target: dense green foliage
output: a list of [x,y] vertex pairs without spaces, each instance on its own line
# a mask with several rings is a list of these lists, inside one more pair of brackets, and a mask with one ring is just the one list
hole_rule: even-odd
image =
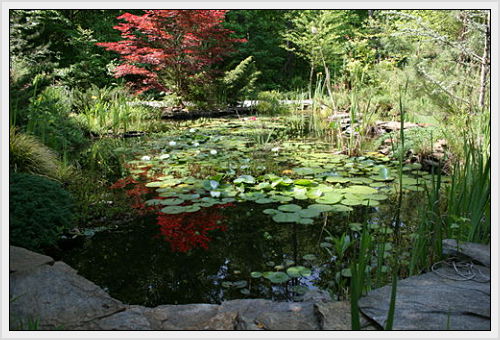
[[12,172],[22,172],[42,175],[56,179],[60,165],[56,154],[49,148],[33,136],[17,132],[15,128],[11,128],[9,136],[9,167]]
[[57,182],[40,176],[20,173],[11,173],[9,183],[9,200],[10,238],[11,244],[27,248],[33,250],[40,250],[55,243],[64,230],[72,226],[74,220],[73,213],[73,203],[71,195]]

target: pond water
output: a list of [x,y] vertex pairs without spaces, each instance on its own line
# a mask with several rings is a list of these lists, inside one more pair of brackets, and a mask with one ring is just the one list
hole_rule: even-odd
[[198,127],[177,130],[166,135],[140,141],[130,152],[129,176],[115,183],[112,189],[129,196],[131,205],[138,213],[134,220],[115,228],[95,233],[62,255],[62,260],[77,269],[80,274],[94,282],[125,303],[152,306],[163,304],[212,303],[241,298],[267,298],[275,300],[298,300],[309,290],[322,289],[341,299],[349,284],[349,261],[356,252],[355,242],[364,228],[369,228],[382,247],[382,261],[374,259],[370,265],[372,270],[382,266],[383,278],[388,275],[388,266],[383,259],[396,249],[394,245],[395,234],[404,236],[397,250],[403,261],[408,254],[403,251],[416,211],[415,207],[422,194],[422,185],[429,177],[415,165],[406,165],[403,179],[404,195],[401,226],[394,226],[395,202],[399,185],[394,164],[385,156],[372,152],[356,158],[333,154],[327,144],[309,140],[279,141],[261,143],[252,138],[252,132],[275,131],[282,127],[279,122],[269,121],[263,127],[262,122],[220,120]]

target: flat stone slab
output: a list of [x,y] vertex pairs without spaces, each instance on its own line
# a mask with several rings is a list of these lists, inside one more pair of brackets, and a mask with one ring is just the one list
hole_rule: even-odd
[[30,271],[40,266],[48,264],[53,265],[54,261],[51,257],[36,253],[31,251],[24,248],[9,246],[9,269],[10,273],[15,272]]
[[[395,313],[393,330],[490,330],[491,326],[490,313],[490,282],[478,282],[471,280],[460,281],[461,277],[450,267],[441,267],[432,272],[398,281]],[[385,325],[389,308],[391,286],[386,286],[370,292],[359,300],[359,306],[362,312],[381,327]],[[475,270],[480,270],[485,276],[489,276],[490,272],[488,268],[481,266],[475,266]]]
[[189,304],[187,305],[162,305],[151,309],[144,314],[151,322],[152,328],[156,330],[234,330],[237,322],[237,312],[224,312],[219,305],[211,304]]
[[457,241],[453,239],[445,239],[442,243],[443,250],[443,254],[447,255],[456,256],[467,257],[482,264],[487,267],[491,267],[491,256],[490,245],[486,245],[482,244],[466,242],[461,242],[457,244]]
[[77,274],[75,270],[62,262],[55,262],[55,265],[43,265],[29,271],[14,272],[10,274],[10,327],[16,329],[21,323],[25,323],[29,320],[38,320],[40,329],[54,329],[61,327],[68,330],[95,319],[104,317],[125,309],[124,305],[119,301],[112,298],[98,286]]
[[319,330],[319,321],[317,316],[314,312],[313,303],[277,302],[264,299],[241,299],[223,302],[221,311],[238,312],[238,323],[236,329],[241,330]]
[[89,322],[80,325],[74,328],[74,330],[109,330],[113,331],[138,330],[152,330],[150,320],[145,316],[145,312],[150,309],[142,306],[129,306],[123,311],[121,311],[106,317],[95,319]]

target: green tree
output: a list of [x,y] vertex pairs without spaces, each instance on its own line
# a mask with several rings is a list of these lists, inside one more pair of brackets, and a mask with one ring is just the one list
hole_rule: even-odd
[[274,89],[289,90],[303,86],[303,81],[307,73],[307,61],[282,47],[287,44],[282,35],[291,25],[290,18],[300,11],[292,10],[232,10],[227,13],[225,26],[235,32],[234,35],[238,38],[245,38],[248,42],[239,46],[237,50],[228,61],[226,68],[234,68],[240,61],[252,56],[256,67],[261,72],[257,86],[262,90],[270,90]]

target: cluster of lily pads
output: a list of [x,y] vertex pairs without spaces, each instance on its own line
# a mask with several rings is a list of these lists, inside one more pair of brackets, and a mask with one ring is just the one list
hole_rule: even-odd
[[[278,147],[269,148],[250,144],[246,134],[238,134],[238,128],[230,128],[228,124],[204,129],[187,129],[176,134],[156,139],[144,145],[142,153],[136,154],[136,158],[130,162],[132,174],[147,174],[151,181],[145,185],[156,189],[157,197],[149,200],[145,204],[161,206],[162,213],[171,214],[193,212],[219,204],[248,201],[263,205],[262,211],[278,223],[313,224],[315,218],[326,212],[340,213],[353,211],[353,207],[360,206],[376,207],[399,188],[398,177],[393,163],[386,156],[373,152],[361,157],[350,158],[344,155],[334,154],[325,149],[325,145],[314,142],[291,141],[283,143]],[[404,167],[403,189],[409,191],[422,191],[423,183],[431,176],[420,170],[420,164],[409,164]],[[262,164],[264,158],[280,165],[280,172],[269,173]],[[216,174],[200,178],[199,173],[193,173],[193,164],[201,170],[209,168]],[[148,155],[143,154],[147,149]]]

